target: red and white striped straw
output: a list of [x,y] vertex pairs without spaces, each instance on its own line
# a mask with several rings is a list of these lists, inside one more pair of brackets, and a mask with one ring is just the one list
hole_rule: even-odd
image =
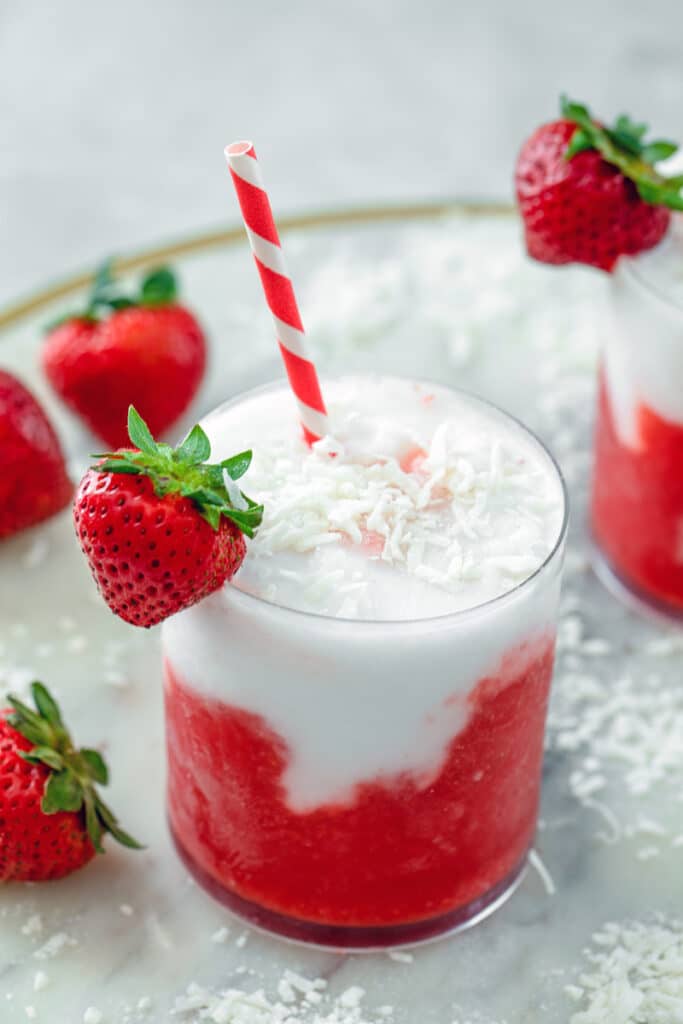
[[246,230],[260,277],[266,300],[273,317],[278,341],[290,384],[296,399],[305,437],[310,444],[318,440],[328,432],[327,414],[314,364],[308,355],[304,331],[291,281],[288,275],[278,234],[253,144],[248,141],[238,141],[226,147],[225,153],[236,191]]

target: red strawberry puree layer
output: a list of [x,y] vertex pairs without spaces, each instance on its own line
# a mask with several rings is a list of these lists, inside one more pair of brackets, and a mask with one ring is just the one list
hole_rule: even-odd
[[431,919],[472,903],[512,875],[522,865],[534,833],[538,807],[545,714],[553,661],[553,639],[546,637],[505,657],[496,675],[480,680],[468,698],[471,713],[465,727],[454,737],[436,777],[423,789],[408,774],[363,782],[355,787],[352,802],[329,803],[302,814],[289,808],[281,779],[288,760],[288,747],[261,717],[206,697],[184,685],[167,662],[166,673],[169,814],[172,831],[184,857],[214,893],[223,889],[249,902],[293,918],[331,925],[360,926],[393,925]]
[[625,581],[662,602],[683,609],[683,426],[666,420],[644,404],[638,407],[637,420],[639,444],[637,449],[622,444],[617,434],[603,374],[601,379],[595,441],[595,460],[592,505],[592,525],[595,538],[614,569]]

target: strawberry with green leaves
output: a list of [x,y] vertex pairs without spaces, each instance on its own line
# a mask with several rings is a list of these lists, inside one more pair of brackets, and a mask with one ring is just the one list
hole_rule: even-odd
[[100,753],[93,749],[75,747],[63,721],[59,707],[43,684],[34,681],[31,688],[35,709],[14,697],[7,697],[11,707],[0,713],[0,881],[39,881],[62,878],[86,864],[98,852],[103,852],[102,839],[108,833],[122,845],[134,849],[141,849],[140,845],[120,827],[113,813],[100,796],[96,786],[108,784],[108,769]]
[[179,419],[196,393],[202,380],[206,362],[206,343],[202,329],[193,314],[178,302],[176,280],[169,268],[157,268],[146,276],[137,295],[130,296],[121,292],[112,276],[111,264],[107,262],[97,275],[85,310],[64,317],[49,329],[42,355],[43,366],[48,379],[57,393],[93,432],[113,448],[126,444],[126,415],[129,404],[134,403],[156,434],[163,433]]
[[677,152],[677,145],[666,140],[646,141],[647,126],[622,115],[610,129],[596,121],[585,106],[563,98],[561,102],[562,119],[541,126],[524,144],[518,158],[515,175],[517,201],[524,225],[527,250],[534,259],[551,264],[579,262],[611,272],[620,256],[637,254],[656,245],[668,230],[672,210],[683,210],[683,176],[665,176],[654,166]]
[[210,464],[210,442],[197,424],[177,448],[157,442],[133,406],[128,412],[128,434],[134,449],[123,449],[101,456],[80,482],[74,501],[74,520],[76,532],[99,590],[112,611],[131,624],[150,627],[222,587],[239,568],[246,554],[244,535],[251,537],[260,523],[263,509],[241,492],[236,482],[248,469],[252,454],[248,450],[216,464]]

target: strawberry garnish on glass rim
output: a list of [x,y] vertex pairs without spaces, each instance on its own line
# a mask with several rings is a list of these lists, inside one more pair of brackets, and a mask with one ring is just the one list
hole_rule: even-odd
[[562,116],[577,126],[571,138],[564,158],[570,160],[578,153],[592,149],[597,150],[607,162],[619,168],[623,175],[634,183],[641,198],[649,204],[664,206],[674,210],[683,211],[683,175],[666,176],[657,171],[654,165],[674,156],[678,150],[678,144],[669,140],[659,139],[648,142],[644,139],[648,129],[648,124],[633,122],[628,115],[620,115],[612,128],[604,127],[593,119],[587,107],[562,96],[561,101]]
[[123,846],[133,849],[142,849],[141,845],[121,828],[114,814],[100,796],[97,785],[107,785],[109,778],[107,766],[99,751],[88,748],[76,748],[65,725],[58,705],[45,686],[37,681],[30,686],[35,709],[10,694],[7,699],[10,707],[0,719],[0,777],[4,779],[0,799],[3,823],[0,833],[0,880],[41,880],[61,877],[82,866],[97,852],[103,852],[102,840],[107,833]]
[[209,439],[200,425],[196,424],[182,442],[176,447],[156,441],[135,408],[131,405],[128,412],[128,432],[130,440],[137,450],[122,450],[91,457],[105,460],[91,467],[99,473],[118,473],[147,476],[152,482],[155,494],[160,498],[174,494],[191,499],[204,519],[217,531],[222,516],[232,520],[250,539],[261,522],[263,508],[229,483],[238,480],[247,472],[252,459],[252,452],[248,450],[226,459],[217,464],[207,464],[211,451]]
[[611,272],[621,255],[634,255],[657,244],[669,228],[672,210],[683,210],[683,175],[665,176],[655,165],[675,154],[678,145],[667,140],[646,141],[647,126],[622,114],[610,128],[594,119],[587,107],[563,97],[561,101],[562,119],[542,126],[525,142],[518,159],[515,178],[518,203],[524,223],[528,253],[535,259],[552,264],[582,262]]
[[74,523],[80,543],[102,596],[113,611],[132,625],[149,627],[216,591],[237,572],[246,554],[244,535],[252,538],[262,519],[263,508],[240,490],[237,482],[248,469],[253,454],[247,450],[215,464],[208,463],[211,451],[209,438],[197,424],[177,448],[157,442],[133,406],[128,411],[128,436],[135,447],[92,457],[100,460],[84,475],[74,500]]

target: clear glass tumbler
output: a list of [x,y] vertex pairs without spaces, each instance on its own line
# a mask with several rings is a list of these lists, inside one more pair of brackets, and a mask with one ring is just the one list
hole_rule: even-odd
[[[374,948],[418,941],[474,923],[501,903],[521,877],[534,836],[539,802],[546,708],[553,667],[556,621],[567,517],[566,495],[557,466],[541,444],[514,420],[485,403],[468,398],[536,446],[564,499],[563,523],[553,550],[535,574],[506,594],[477,607],[437,617],[398,622],[336,619],[279,606],[231,585],[171,619],[163,626],[168,762],[168,816],[176,846],[188,869],[213,895],[251,923],[291,938],[339,948]],[[204,424],[211,437],[211,416]]]
[[635,603],[678,617],[683,616],[683,221],[678,221],[669,236],[654,250],[634,259],[622,260],[609,280],[596,429],[591,518],[596,550],[596,569],[607,585]]

